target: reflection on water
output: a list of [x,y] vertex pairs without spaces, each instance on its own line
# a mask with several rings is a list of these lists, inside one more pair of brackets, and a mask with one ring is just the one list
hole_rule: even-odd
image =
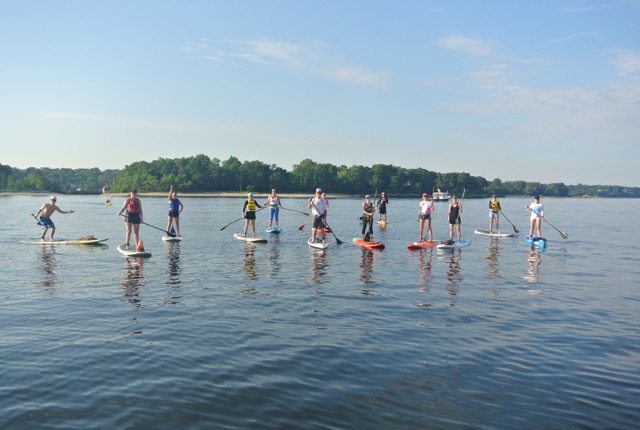
[[533,246],[528,255],[527,259],[529,266],[526,275],[522,277],[529,282],[539,282],[539,267],[542,262],[541,256],[541,252]]
[[418,280],[417,282],[419,295],[418,306],[427,307],[433,306],[433,304],[425,300],[425,296],[429,294],[430,290],[430,283],[432,280],[432,267],[433,249],[421,249],[417,251],[419,253]]
[[462,254],[462,249],[453,249],[450,256],[448,260],[448,264],[446,288],[447,293],[451,296],[457,296],[459,292],[458,284],[463,280],[463,276],[461,275],[461,271],[460,262]]
[[144,280],[143,272],[144,260],[141,258],[124,258],[125,270],[125,278],[122,284],[123,295],[124,299],[122,301],[131,303],[136,309],[142,306],[142,300],[140,296],[140,290]]
[[498,260],[499,248],[499,244],[500,240],[494,237],[490,237],[488,247],[488,254],[486,258],[487,262],[486,274],[490,276],[499,276],[499,264]]
[[270,237],[269,244],[269,250],[267,259],[268,269],[268,274],[267,274],[269,278],[276,278],[281,269],[280,260],[280,234],[275,234]]
[[55,271],[57,267],[56,253],[56,249],[54,245],[42,244],[41,253],[40,257],[42,261],[42,265],[41,269],[44,275],[40,285],[48,289],[48,293],[52,295],[56,293],[53,288],[58,281]]
[[328,263],[327,264],[326,254],[325,250],[313,248],[311,255],[311,273],[310,280],[312,284],[322,284],[327,282],[326,278]]
[[243,268],[246,275],[247,279],[252,280],[257,280],[257,274],[255,270],[255,245],[244,242],[243,251]]
[[360,280],[366,284],[371,284],[375,283],[372,276],[374,255],[373,251],[370,250],[362,246],[362,255],[360,264],[361,270]]
[[166,283],[172,287],[169,296],[165,298],[165,304],[178,304],[182,298],[180,291],[181,278],[180,277],[182,271],[180,263],[180,242],[165,242],[165,246],[168,248],[167,255],[167,260],[168,264],[167,271],[168,278]]

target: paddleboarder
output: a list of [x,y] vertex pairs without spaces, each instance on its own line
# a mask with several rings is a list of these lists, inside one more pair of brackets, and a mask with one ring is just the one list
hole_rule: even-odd
[[[370,195],[366,195],[363,203],[362,204],[362,240],[367,242],[374,241],[373,236],[373,217],[376,210],[374,205],[370,199]],[[369,228],[369,232],[365,237],[365,232],[368,226]]]
[[168,222],[166,230],[170,231],[172,227],[172,223],[175,223],[176,236],[181,236],[180,231],[179,216],[183,209],[183,204],[177,196],[177,194],[174,190],[173,184],[170,187],[168,198],[169,206],[168,218]]
[[133,230],[133,233],[136,246],[136,250],[143,251],[143,247],[141,243],[139,233],[140,225],[143,220],[143,212],[141,200],[137,196],[137,188],[132,188],[128,197],[119,211],[117,215],[119,216],[126,211],[125,220],[126,230],[125,239],[125,249],[129,249],[131,234]]
[[419,202],[418,221],[420,226],[419,233],[419,242],[423,242],[423,234],[425,222],[427,225],[427,229],[429,236],[429,241],[432,241],[431,212],[435,210],[433,203],[433,198],[428,200],[428,195],[426,192],[422,194],[422,199],[420,203]]
[[247,200],[245,200],[242,211],[242,216],[245,220],[244,230],[243,233],[246,238],[249,223],[251,223],[252,231],[253,236],[256,237],[255,228],[256,212],[256,208],[262,208],[253,197],[253,193],[249,191]]
[[378,208],[378,221],[382,221],[382,215],[384,215],[384,221],[386,224],[387,220],[387,204],[389,204],[388,198],[386,196],[385,192],[382,192],[380,198],[376,204]]
[[535,228],[537,232],[537,237],[541,237],[541,223],[544,218],[544,210],[543,206],[540,202],[540,198],[537,194],[534,198],[534,202],[530,204],[525,206],[525,210],[531,211],[530,220],[530,224],[529,237],[533,237],[533,232]]
[[461,241],[461,222],[462,204],[457,201],[457,197],[453,194],[451,202],[449,205],[448,215],[449,221],[450,233],[449,242],[453,243],[454,228],[458,238],[458,243],[462,242]]
[[50,241],[55,241],[54,236],[56,228],[51,218],[54,212],[59,212],[63,214],[69,214],[74,213],[74,210],[64,211],[60,209],[57,205],[57,198],[55,195],[51,197],[49,203],[45,203],[37,212],[35,216],[39,221],[43,228],[41,236],[41,240],[44,241],[45,240],[45,236],[48,230],[51,229],[50,236]]
[[327,199],[322,197],[322,190],[318,187],[315,192],[315,197],[308,199],[308,208],[312,210],[313,222],[313,227],[312,242],[315,242],[317,237],[323,241],[325,240],[325,231],[324,233],[325,226],[324,219],[327,209]]
[[269,228],[271,228],[274,220],[275,219],[276,226],[279,230],[279,210],[280,208],[284,209],[284,207],[282,206],[280,197],[276,194],[276,190],[275,188],[271,190],[271,194],[267,198],[265,205],[269,207],[270,217],[269,224]]
[[492,233],[493,231],[493,225],[495,221],[497,232],[500,233],[499,220],[501,208],[500,204],[495,195],[493,194],[489,203],[489,207],[490,211],[489,215],[490,223],[489,228],[489,232]]

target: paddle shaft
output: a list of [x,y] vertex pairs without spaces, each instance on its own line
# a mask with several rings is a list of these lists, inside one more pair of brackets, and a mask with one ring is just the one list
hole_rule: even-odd
[[512,223],[502,211],[501,209],[500,212],[505,218],[512,226],[514,230],[515,233],[519,233],[519,231],[517,227]]
[[311,215],[307,212],[300,211],[298,210],[294,210],[286,208],[283,208],[281,209],[286,210],[295,212],[305,215],[303,216],[308,216]]
[[[140,223],[153,228],[157,229],[157,230],[165,232],[168,235],[172,237],[176,237],[176,234],[166,230],[150,224],[140,221]],[[120,213],[119,215],[124,217],[127,218],[127,216]]]
[[[568,234],[564,232],[563,232],[557,228],[552,224],[544,217],[541,218],[559,233],[563,239],[567,239],[568,238]],[[537,214],[540,216],[537,212],[534,212],[531,208],[527,207],[528,210],[533,212]]]
[[42,224],[34,214],[31,214],[32,216],[36,221],[37,225],[43,226],[42,225]]
[[[222,227],[220,230],[221,231],[225,229],[229,226],[240,220],[245,219],[244,215],[243,217],[237,219]],[[267,206],[264,206],[257,210],[256,213],[260,211],[266,207]]]
[[[327,228],[329,228],[331,232],[336,240],[337,244],[342,244],[343,242],[337,238],[337,237],[331,228],[326,221],[324,223]],[[315,204],[311,198],[311,203],[314,207],[318,213],[320,212]],[[323,215],[317,215],[321,217]]]

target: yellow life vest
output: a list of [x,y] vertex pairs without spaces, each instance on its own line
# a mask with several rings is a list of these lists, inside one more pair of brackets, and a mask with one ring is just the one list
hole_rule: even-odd
[[248,200],[247,198],[246,212],[256,212],[256,202],[254,199],[250,198]]
[[500,206],[498,201],[497,200],[493,201],[494,200],[490,201],[490,211],[493,212],[499,212],[500,210]]

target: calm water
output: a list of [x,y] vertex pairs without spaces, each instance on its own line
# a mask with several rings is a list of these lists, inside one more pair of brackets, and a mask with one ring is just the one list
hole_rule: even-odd
[[[32,216],[47,197],[0,197],[5,209],[1,225],[3,264],[0,269],[0,429],[173,428],[283,429],[554,428],[635,428],[640,417],[639,252],[640,233],[632,221],[640,211],[639,200],[543,199],[548,220],[570,236],[565,240],[546,223],[542,230],[550,245],[544,252],[531,251],[523,242],[529,218],[523,208],[528,199],[501,199],[503,210],[522,233],[516,238],[493,239],[472,234],[475,228],[488,228],[487,200],[465,200],[462,235],[472,240],[471,247],[453,252],[408,251],[405,246],[417,238],[417,200],[391,200],[387,230],[375,229],[375,238],[386,243],[386,250],[372,253],[350,244],[359,233],[359,200],[331,200],[329,223],[342,243],[322,252],[307,247],[308,227],[297,229],[308,219],[296,212],[281,211],[282,234],[261,245],[249,245],[232,238],[243,222],[219,229],[241,215],[242,198],[184,198],[183,243],[162,243],[160,231],[142,225],[142,239],[153,256],[147,260],[124,259],[115,249],[125,236],[122,218],[116,215],[122,200],[107,208],[97,196],[59,197],[59,207],[78,211],[71,215],[54,214],[59,239],[91,234],[109,238],[107,246],[36,245],[17,242],[40,235]],[[166,222],[166,199],[143,198],[146,222],[162,228]],[[446,203],[435,207],[434,234],[438,240],[447,236]],[[304,200],[284,199],[285,207],[307,211]],[[264,235],[267,212],[258,213],[259,233]],[[501,231],[514,231],[504,217]]]

